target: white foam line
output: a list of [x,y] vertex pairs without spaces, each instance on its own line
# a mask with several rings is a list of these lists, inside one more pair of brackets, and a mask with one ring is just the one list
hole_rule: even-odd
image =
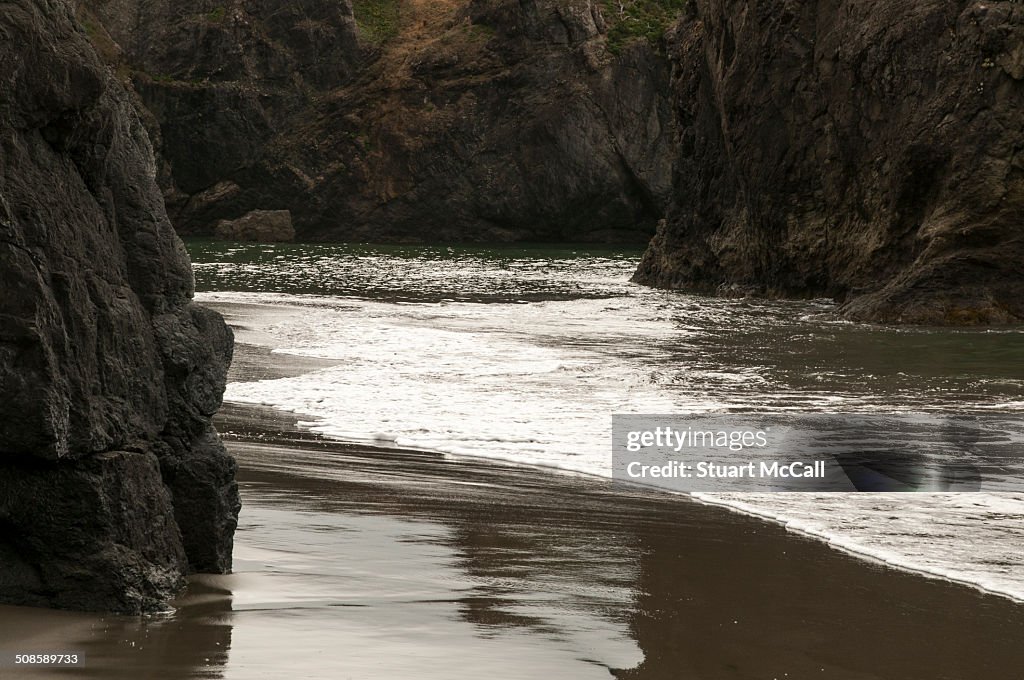
[[859,544],[808,526],[800,526],[797,520],[793,520],[780,513],[774,513],[760,509],[743,502],[721,499],[704,493],[694,492],[686,495],[705,505],[725,508],[737,513],[762,519],[781,525],[789,532],[811,538],[827,544],[831,548],[863,560],[902,571],[970,587],[981,592],[1005,598],[1017,603],[1024,603],[1024,595],[1014,591],[982,583],[964,577],[958,573],[920,564],[911,559],[884,554]]

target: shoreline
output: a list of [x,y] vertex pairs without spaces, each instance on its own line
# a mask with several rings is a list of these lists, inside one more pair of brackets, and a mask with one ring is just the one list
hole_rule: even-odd
[[[931,578],[843,552],[813,537],[797,534],[781,525],[728,509],[639,487],[630,488],[587,475],[564,475],[542,468],[503,465],[490,460],[344,443],[286,427],[292,415],[277,412],[273,425],[285,435],[279,439],[264,428],[268,409],[251,410],[235,406],[227,408],[222,422],[231,426],[227,446],[240,458],[242,480],[330,499],[353,511],[427,517],[429,521],[485,523],[487,535],[503,532],[507,514],[530,525],[526,534],[549,533],[578,547],[566,551],[573,563],[596,546],[577,544],[572,527],[579,522],[581,535],[607,525],[623,525],[608,535],[642,535],[635,594],[632,630],[638,632],[646,660],[633,669],[606,667],[615,678],[669,678],[687,668],[675,644],[702,659],[692,670],[703,669],[707,677],[765,677],[771,668],[798,678],[816,670],[831,678],[911,678],[972,677],[969,672],[993,678],[1022,658],[1013,639],[1024,632],[1024,610],[1007,598],[943,579]],[[751,625],[741,643],[723,643],[731,632],[704,632],[700,651],[679,637],[677,619],[714,620],[719,628],[731,622],[719,620],[726,611],[734,626]],[[793,662],[795,658],[818,656],[820,639],[809,650],[806,641],[820,635],[821,626],[837,631],[826,660]],[[712,668],[729,654],[743,657],[736,676]],[[960,640],[948,650],[933,649],[933,640]],[[960,675],[942,675],[943,670],[960,664]],[[870,662],[856,661],[857,654],[869,650]],[[280,459],[286,452],[294,455],[285,466]]]
[[[1019,519],[1024,496],[987,493],[979,496],[918,493],[902,498],[872,494],[853,494],[830,498],[822,496],[803,503],[786,499],[787,494],[772,494],[760,497],[689,495],[689,499],[754,517],[819,542],[858,559],[922,577],[955,583],[1020,604],[1024,602],[1020,561],[999,545],[1014,545],[1024,536]],[[330,368],[325,386],[346,383],[346,373],[336,360],[273,352],[280,340],[262,333],[268,319],[277,324],[282,318],[309,312],[304,307],[283,302],[264,305],[249,299],[242,301],[228,295],[225,299],[206,301],[239,325],[240,361],[233,370],[232,382],[295,377],[309,371]],[[375,377],[356,371],[356,388],[346,398],[354,400],[351,414],[343,402],[324,408],[287,391],[305,384],[320,389],[315,375],[286,386],[282,402],[273,386],[263,389],[241,385],[237,395],[297,409],[306,404],[303,426],[331,438],[366,446],[422,448],[415,445],[417,438],[394,441],[354,436],[344,424],[349,422],[359,435],[393,431],[372,409],[362,409],[360,393],[373,389]],[[486,460],[499,465],[538,467],[562,476],[595,475],[603,480],[600,460],[594,455],[582,465],[566,454],[565,441],[555,438],[560,444],[552,455],[527,453],[531,461],[520,460],[508,450],[474,451],[443,441],[435,449],[462,460]],[[385,401],[396,415],[402,408],[411,410],[406,418],[416,419],[417,404],[381,385]],[[418,426],[443,431],[447,416],[428,405],[429,424]],[[456,416],[452,426],[460,432],[480,434],[463,420]],[[982,552],[971,555],[971,536],[987,548]],[[456,400],[456,413],[466,413],[465,394]],[[600,454],[600,443],[592,440],[586,454]],[[526,417],[545,419],[544,414],[526,407]],[[359,433],[363,410],[372,426]],[[548,420],[546,432],[557,432]],[[835,514],[822,513],[835,505]],[[330,400],[332,386],[324,391]],[[323,356],[346,356],[331,352]],[[965,362],[965,371],[975,365]],[[349,358],[360,363],[358,354]],[[486,413],[494,421],[493,409]],[[997,518],[988,523],[987,514]],[[397,432],[406,431],[397,423]]]
[[701,494],[691,494],[689,497],[696,502],[760,520],[769,524],[783,527],[788,532],[818,542],[838,552],[860,561],[931,580],[935,580],[971,589],[985,595],[1004,599],[1016,605],[1024,605],[1024,598],[1010,592],[986,586],[976,582],[922,566],[885,559],[854,545],[843,545],[826,534],[794,526],[790,520],[764,512],[745,504],[739,505],[716,501]]
[[553,480],[579,478],[616,488],[632,488],[639,492],[672,498],[683,503],[693,503],[753,519],[773,527],[780,527],[788,533],[815,542],[858,561],[926,579],[938,581],[970,589],[984,595],[1004,599],[1016,605],[1024,605],[1024,599],[1008,592],[922,566],[887,560],[855,546],[843,545],[830,536],[798,527],[784,517],[779,517],[746,504],[716,499],[712,493],[677,493],[640,483],[618,480],[579,471],[465,454],[455,454],[412,448],[341,440],[305,429],[298,423],[305,421],[302,416],[268,406],[259,406],[235,402],[224,402],[222,422],[240,425],[250,421],[248,415],[256,412],[269,421],[278,423],[283,429],[277,433],[270,429],[256,436],[260,439],[288,434],[286,441],[297,446],[314,442],[327,446],[337,446],[378,452],[382,455],[395,454],[422,454],[455,461],[466,461],[476,465],[519,470],[531,470],[551,476]]
[[[675,499],[679,502],[690,502],[755,519],[767,525],[783,528],[787,532],[815,542],[856,560],[925,579],[939,581],[970,589],[983,594],[1004,599],[1016,605],[1024,605],[1024,598],[1008,591],[915,563],[911,560],[886,559],[854,544],[846,544],[830,535],[796,526],[793,520],[781,515],[776,515],[740,501],[716,499],[712,493],[676,493],[640,483],[616,480],[615,485],[629,487]],[[314,441],[379,451],[383,453],[406,452],[426,453],[448,459],[511,469],[528,469],[557,478],[583,478],[599,483],[612,483],[610,478],[582,471],[515,461],[510,459],[440,452],[368,441],[362,442],[348,441],[317,433],[302,427],[297,423],[316,421],[316,417],[283,411],[271,406],[260,406],[239,402],[225,402],[221,412],[257,410],[270,420],[281,424],[290,433],[289,441],[297,444]],[[263,347],[243,344],[243,352],[252,352],[274,360],[275,368],[248,360],[241,362],[238,380],[260,380],[295,375],[301,371],[300,364],[308,360],[303,357],[294,357],[297,361],[291,366],[292,355],[272,354]],[[259,372],[255,373],[250,369],[251,365],[260,365]],[[276,433],[269,431],[262,436],[273,437]]]
[[[1024,603],[1024,598],[1012,592],[916,562],[911,558],[888,558],[842,538],[798,526],[799,522],[783,515],[770,512],[736,499],[722,500],[708,494],[676,494],[659,489],[659,493],[750,517],[820,543],[838,552],[866,562],[929,579],[938,580],[967,587],[978,592],[1002,598],[1019,605]],[[232,365],[228,382],[244,382],[292,377],[312,371],[338,365],[336,361],[275,352],[259,342],[262,338],[244,325],[253,303],[222,302],[209,303],[225,316],[232,325],[243,324],[237,329],[242,338],[236,343],[236,358]],[[345,445],[392,450],[431,451],[414,447],[401,448],[396,444],[370,440],[354,442],[319,434],[299,426],[296,421],[315,422],[317,417],[239,402],[225,402],[224,409],[261,408],[268,419],[278,419],[283,428],[301,434],[300,442],[309,436],[315,440],[333,441]],[[560,477],[582,477],[606,482],[609,478],[577,470],[520,462],[506,458],[497,458],[459,453],[437,453],[458,460],[465,460],[505,467],[535,469]],[[288,307],[267,306],[275,314],[284,316],[296,312]],[[627,481],[618,480],[617,484],[630,485]],[[249,337],[256,343],[244,342]],[[637,483],[639,489],[649,488]]]
[[1023,658],[1024,609],[1007,600],[953,583],[872,564],[758,518],[607,480],[430,453],[340,443],[296,428],[296,416],[281,411],[228,404],[217,418],[229,450],[238,458],[243,505],[236,542],[235,574],[195,576],[173,613],[157,617],[133,617],[0,607],[0,652],[78,650],[85,656],[82,668],[16,670],[7,678],[76,677],[179,679],[280,677],[445,680],[561,678],[637,680],[807,678],[850,680],[927,680],[979,677],[1010,680]]

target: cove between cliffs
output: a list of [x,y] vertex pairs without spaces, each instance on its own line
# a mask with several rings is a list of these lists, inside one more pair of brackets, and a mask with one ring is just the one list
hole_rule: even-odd
[[137,3],[82,0],[76,6],[99,52],[131,90],[157,151],[157,176],[175,227],[181,234],[212,234],[217,224],[260,210],[290,211],[299,240],[398,243],[539,241],[650,244],[634,278],[645,285],[727,295],[835,299],[846,318],[895,324],[970,326],[1018,325],[1024,317],[1020,263],[1024,258],[1024,124],[1024,11],[1015,1],[928,1],[892,4],[714,0],[607,2],[595,0],[446,0],[442,2],[293,2],[286,8],[259,0],[212,12],[198,0]]

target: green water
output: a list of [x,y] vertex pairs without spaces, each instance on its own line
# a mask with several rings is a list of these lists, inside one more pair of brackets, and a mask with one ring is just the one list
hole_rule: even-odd
[[[634,267],[642,251],[636,248],[605,248],[588,245],[515,244],[502,246],[456,245],[411,246],[354,244],[230,244],[220,241],[194,239],[186,242],[196,268],[197,291],[236,291],[347,296],[394,301],[450,301],[505,302],[611,296],[620,291],[622,272]],[[573,271],[576,265],[584,265],[589,276],[584,287]],[[611,279],[605,289],[591,275],[604,272]]]

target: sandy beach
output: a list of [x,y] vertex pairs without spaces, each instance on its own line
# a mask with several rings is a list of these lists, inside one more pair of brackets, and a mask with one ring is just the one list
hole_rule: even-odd
[[0,610],[0,632],[6,652],[76,650],[85,656],[83,667],[58,670],[3,669],[2,677],[189,678],[651,678],[766,678],[915,679],[1016,678],[1023,658],[1024,607],[972,589],[871,564],[752,518],[679,498],[531,468],[334,443],[299,431],[290,416],[268,410],[227,406],[219,424],[239,462],[244,507],[236,540],[235,574],[197,577],[173,614],[142,619],[6,607]]

